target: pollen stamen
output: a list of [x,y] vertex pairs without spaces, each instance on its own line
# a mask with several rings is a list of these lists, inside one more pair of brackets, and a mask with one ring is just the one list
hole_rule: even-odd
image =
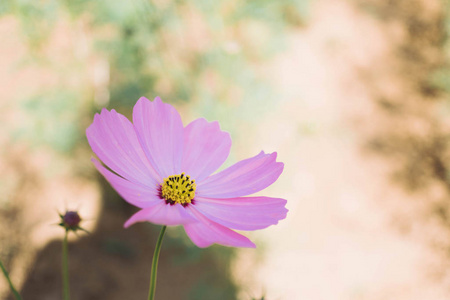
[[192,202],[195,195],[195,191],[196,187],[195,180],[191,180],[189,176],[182,173],[179,175],[172,175],[164,179],[164,181],[161,185],[161,197],[167,202],[165,203],[173,205],[178,203],[185,206]]

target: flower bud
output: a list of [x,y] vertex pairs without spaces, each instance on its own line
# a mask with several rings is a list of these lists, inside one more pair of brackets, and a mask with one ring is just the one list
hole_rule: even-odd
[[70,230],[75,232],[79,230],[87,231],[79,226],[82,220],[80,216],[77,211],[66,211],[64,215],[60,214],[61,221],[58,225],[66,229],[66,231]]

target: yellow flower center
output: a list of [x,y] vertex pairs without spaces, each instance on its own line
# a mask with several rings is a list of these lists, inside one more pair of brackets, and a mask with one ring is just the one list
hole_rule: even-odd
[[174,175],[167,177],[161,185],[161,197],[165,199],[167,204],[174,204],[179,203],[185,206],[192,202],[195,195],[195,191],[196,187],[195,180],[191,180],[190,177],[183,173],[180,175]]

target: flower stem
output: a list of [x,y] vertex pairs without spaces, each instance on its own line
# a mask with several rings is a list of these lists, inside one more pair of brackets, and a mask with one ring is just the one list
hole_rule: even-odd
[[9,284],[11,290],[17,300],[22,300],[21,296],[20,295],[15,288],[9,276],[9,275],[2,262],[0,260],[0,267],[3,273]]
[[167,226],[163,226],[161,229],[155,248],[152,263],[151,275],[149,293],[148,300],[153,300],[154,298],[156,286],[157,272],[158,263],[160,250],[161,248],[162,242]]
[[70,299],[69,290],[69,282],[68,261],[68,230],[66,230],[65,235],[63,242],[62,249],[62,269],[63,289],[63,298],[64,300],[68,300]]

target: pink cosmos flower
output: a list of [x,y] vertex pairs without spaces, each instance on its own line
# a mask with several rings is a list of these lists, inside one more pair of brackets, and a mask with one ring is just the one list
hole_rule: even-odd
[[246,197],[267,187],[277,180],[283,170],[284,164],[276,161],[276,153],[266,154],[262,152],[251,158],[243,160],[217,173],[213,174],[224,162],[228,157],[231,145],[230,135],[220,129],[218,122],[208,122],[202,118],[193,121],[184,128],[179,114],[173,106],[162,102],[159,96],[152,102],[142,96],[133,108],[133,123],[114,110],[103,109],[100,114],[96,114],[93,122],[86,131],[88,141],[92,149],[98,157],[109,169],[105,168],[97,159],[92,159],[97,169],[127,202],[142,209],[128,220],[124,226],[128,227],[134,223],[146,221],[163,225],[182,225],[190,239],[199,247],[207,247],[215,243],[228,246],[241,247],[256,247],[248,238],[232,230],[257,230],[276,224],[287,216],[286,199],[263,197]]

